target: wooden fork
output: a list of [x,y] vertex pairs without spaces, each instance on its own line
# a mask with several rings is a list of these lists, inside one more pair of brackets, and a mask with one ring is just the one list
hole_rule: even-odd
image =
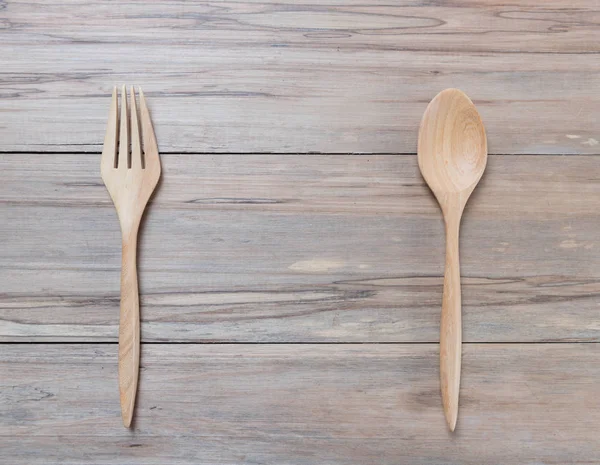
[[140,326],[137,269],[136,259],[138,230],[145,207],[160,178],[161,168],[157,145],[150,116],[142,90],[139,91],[141,127],[139,122],[134,87],[130,93],[130,112],[127,105],[127,95],[125,85],[121,93],[120,130],[116,86],[113,90],[107,129],[101,160],[101,170],[102,178],[109,192],[117,211],[122,235],[122,254],[119,344],[119,379],[120,399],[123,423],[125,427],[130,427],[133,415],[138,381],[140,344]]

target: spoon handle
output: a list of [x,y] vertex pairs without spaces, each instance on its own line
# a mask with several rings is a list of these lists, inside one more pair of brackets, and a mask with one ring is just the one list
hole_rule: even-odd
[[461,213],[458,209],[446,215],[446,256],[440,334],[440,375],[443,406],[446,420],[450,430],[454,431],[457,419],[460,383],[461,361],[461,294],[459,256],[459,230]]

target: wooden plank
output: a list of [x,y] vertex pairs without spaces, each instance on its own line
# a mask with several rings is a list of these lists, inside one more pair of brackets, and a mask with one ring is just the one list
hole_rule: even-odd
[[6,1],[0,15],[3,25],[0,46],[3,63],[0,89],[3,117],[0,126],[0,151],[99,151],[103,138],[111,86],[124,83],[141,84],[149,97],[161,150],[195,152],[353,152],[408,153],[416,151],[417,127],[427,102],[444,87],[460,87],[473,98],[487,126],[490,153],[599,153],[597,124],[599,96],[591,90],[600,86],[600,29],[597,25],[600,15],[596,2],[580,0],[565,5],[558,1],[456,0],[450,6],[442,2],[364,0],[315,2],[214,1],[209,4],[202,2],[131,1],[108,6],[98,2],[45,0],[29,2]]
[[455,435],[448,433],[440,404],[437,345],[145,345],[134,431],[121,427],[116,376],[117,345],[3,345],[0,354],[0,462],[30,465],[52,463],[89,464],[229,464],[233,463],[340,464],[501,464],[597,463],[600,453],[596,426],[600,417],[598,344],[471,344],[464,347],[461,410]]
[[[276,156],[248,155],[163,155],[163,180],[149,208],[141,237],[139,260],[142,307],[142,337],[146,341],[327,342],[433,342],[438,340],[444,254],[443,225],[438,206],[419,175],[415,156]],[[598,297],[600,290],[597,201],[600,195],[595,156],[492,156],[482,182],[467,206],[461,234],[465,342],[598,341]],[[0,154],[0,237],[0,338],[5,341],[116,341],[118,320],[120,239],[116,214],[99,175],[99,155]]]

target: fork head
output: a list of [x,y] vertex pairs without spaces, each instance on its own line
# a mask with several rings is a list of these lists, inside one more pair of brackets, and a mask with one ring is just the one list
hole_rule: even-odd
[[121,92],[121,106],[119,115],[117,92],[116,86],[113,90],[107,128],[101,160],[101,172],[103,180],[109,192],[117,210],[122,227],[138,222],[150,197],[156,186],[160,177],[161,169],[158,150],[150,116],[143,92],[139,87],[140,110],[138,115],[135,92],[132,86],[130,93],[130,105],[127,104],[127,95],[125,85]]

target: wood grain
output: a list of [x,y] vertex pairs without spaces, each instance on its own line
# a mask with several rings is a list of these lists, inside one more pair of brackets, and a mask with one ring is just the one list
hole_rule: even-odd
[[[293,0],[88,2],[83,0],[0,1],[0,463],[17,464],[337,464],[484,465],[599,464],[598,430],[600,254],[598,242],[598,157],[599,151],[600,7],[590,0],[456,0],[449,2],[362,0],[297,1]],[[415,154],[416,149],[418,123],[430,98],[446,87],[460,87],[473,98],[487,127],[490,158],[485,176],[467,206],[461,232],[461,255],[464,352],[460,418],[454,436],[448,434],[440,407],[438,359],[444,240],[437,204],[419,175]],[[112,85],[140,83],[149,96],[166,174],[141,229],[139,261],[143,350],[138,402],[132,431],[121,429],[117,388],[120,240],[117,217],[99,175],[99,158]]]
[[121,428],[116,388],[117,345],[57,345],[5,345],[0,355],[0,462],[32,465],[44,463],[97,464],[137,464],[229,464],[233,463],[342,464],[504,464],[595,463],[600,456],[596,425],[600,416],[598,344],[481,344],[465,345],[461,413],[455,434],[448,433],[440,407],[437,345],[144,345],[138,405],[133,432]]
[[0,11],[0,53],[2,57],[0,151],[100,151],[110,91],[115,84],[139,82],[150,97],[161,152],[338,152],[415,153],[418,123],[428,101],[443,88],[460,87],[473,98],[488,128],[490,153],[600,153],[598,120],[600,72],[600,10],[596,2],[577,0],[566,5],[560,0],[426,2],[415,0],[392,3],[381,0],[307,2],[223,1],[137,1],[112,3],[46,0],[23,2],[7,0]]
[[[194,155],[166,155],[162,159],[165,174],[141,232],[139,261],[143,341],[330,342],[433,342],[438,340],[444,254],[444,229],[438,206],[419,174],[416,156]],[[462,225],[463,341],[474,342],[599,341],[597,312],[600,289],[597,206],[600,195],[596,156],[492,156],[480,185],[468,203]],[[120,235],[117,219],[99,174],[99,155],[29,154],[24,164],[22,154],[1,154],[0,213],[0,283],[0,337],[5,341],[116,341],[119,301]]]

